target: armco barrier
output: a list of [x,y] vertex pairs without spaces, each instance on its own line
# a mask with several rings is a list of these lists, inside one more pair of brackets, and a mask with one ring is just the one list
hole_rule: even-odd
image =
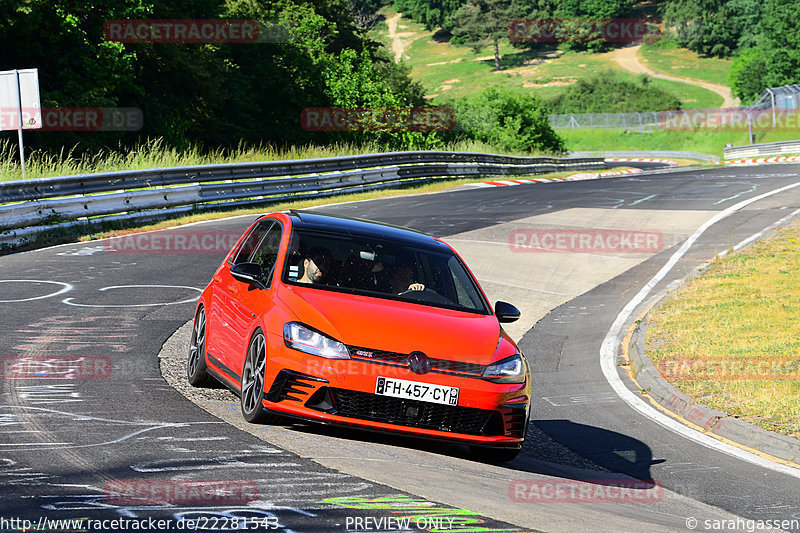
[[703,161],[716,162],[721,159],[715,155],[689,151],[655,150],[642,151],[632,150],[617,150],[615,151],[582,151],[570,153],[574,157],[595,157],[618,158],[662,158],[685,159],[695,159]]
[[729,148],[724,148],[724,153],[725,159],[737,159],[784,154],[800,154],[800,140],[796,141],[787,141],[770,143],[747,145]]
[[393,187],[415,181],[435,179],[505,175],[535,175],[554,171],[603,169],[605,164],[602,158],[574,158],[518,157],[479,153],[420,151],[390,153],[303,160],[209,165],[137,170],[0,182],[0,240],[15,240],[44,229],[105,219],[157,218],[168,214],[207,208],[260,204],[295,198],[315,197]]

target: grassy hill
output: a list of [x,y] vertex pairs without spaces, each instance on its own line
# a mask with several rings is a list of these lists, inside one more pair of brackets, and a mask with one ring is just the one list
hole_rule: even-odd
[[[428,31],[420,24],[407,18],[396,19],[398,14],[389,7],[382,11],[386,19],[374,27],[373,37],[400,52],[401,58],[411,69],[411,76],[425,87],[427,96],[435,103],[437,99],[474,94],[489,86],[499,86],[518,91],[532,91],[541,98],[552,98],[579,79],[605,69],[612,69],[623,79],[635,81],[639,76],[623,69],[614,61],[611,53],[564,52],[554,48],[540,51],[524,50],[512,47],[509,41],[502,42],[500,47],[502,71],[493,71],[492,50],[486,49],[476,54],[470,47],[454,45],[438,38],[434,32]],[[730,61],[706,58],[695,62],[674,50],[653,48],[646,51],[647,66],[657,71],[667,70],[673,75],[718,83],[727,77]],[[681,100],[683,108],[713,108],[722,105],[722,97],[712,91],[686,83],[653,78],[652,84],[676,95]],[[679,73],[670,70],[676,65],[681,69]]]
[[[622,68],[620,56],[623,48],[603,53],[565,52],[554,47],[537,51],[514,48],[508,40],[500,43],[501,71],[494,71],[493,50],[485,49],[477,53],[467,46],[455,45],[411,19],[403,18],[390,8],[384,8],[381,13],[386,17],[372,29],[372,37],[384,43],[396,56],[411,68],[411,77],[422,84],[427,98],[434,104],[456,97],[473,95],[490,86],[496,86],[519,92],[532,92],[538,97],[549,100],[560,94],[577,81],[608,69],[614,71],[619,79],[637,81],[640,75]],[[684,109],[716,108],[723,105],[723,97],[715,91],[692,84],[694,82],[726,86],[731,60],[703,57],[668,42],[661,42],[654,46],[644,45],[638,49],[635,58],[642,68],[673,77],[678,80],[652,78],[650,83],[676,96]],[[722,156],[725,144],[741,145],[749,143],[748,133],[744,131],[658,131],[651,133],[587,128],[558,130],[570,150],[635,150],[664,149],[697,151]],[[756,143],[796,139],[798,133],[790,131],[756,131]]]

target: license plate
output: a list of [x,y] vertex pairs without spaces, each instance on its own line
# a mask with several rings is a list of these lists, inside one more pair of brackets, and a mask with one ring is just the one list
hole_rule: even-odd
[[399,398],[410,399],[447,405],[458,405],[459,388],[451,387],[391,378],[378,377],[376,385],[376,389],[375,393],[379,395],[388,396]]

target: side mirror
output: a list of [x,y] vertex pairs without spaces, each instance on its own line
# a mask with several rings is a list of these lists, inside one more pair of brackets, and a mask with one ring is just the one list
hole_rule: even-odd
[[520,310],[511,304],[503,301],[497,301],[495,307],[495,314],[497,317],[499,322],[504,323],[508,323],[516,321],[520,316]]
[[263,288],[264,286],[262,282],[261,283],[262,271],[261,266],[257,263],[247,262],[249,263],[240,263],[231,267],[230,272],[233,278],[241,282],[251,284],[255,284]]

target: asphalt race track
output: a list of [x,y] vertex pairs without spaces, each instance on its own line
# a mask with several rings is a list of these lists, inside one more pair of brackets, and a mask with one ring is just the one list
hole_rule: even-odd
[[[683,171],[586,181],[468,189],[329,206],[324,211],[409,226],[444,238],[460,251],[492,299],[506,299],[523,309],[523,319],[509,328],[535,371],[532,424],[523,454],[505,467],[476,463],[462,447],[300,424],[281,427],[248,425],[241,421],[236,401],[224,390],[211,390],[208,400],[190,401],[163,378],[158,357],[184,356],[185,324],[192,318],[195,300],[229,247],[255,217],[241,217],[134,236],[127,240],[89,242],[0,257],[0,326],[4,332],[0,368],[0,531],[20,530],[10,519],[28,519],[36,529],[93,530],[92,519],[171,520],[170,527],[185,530],[188,518],[201,530],[238,529],[288,531],[397,531],[397,518],[412,517],[408,531],[688,531],[687,519],[697,519],[696,531],[705,531],[704,520],[800,520],[800,472],[778,472],[697,442],[636,411],[612,388],[601,366],[601,347],[619,313],[694,231],[717,214],[742,201],[797,183],[800,165],[770,165]],[[708,228],[651,291],[654,295],[714,256],[800,210],[800,186],[751,202]],[[660,245],[644,252],[533,251],[514,245],[514,235],[532,231],[578,231],[597,227],[660,233]],[[588,480],[607,485],[626,477],[654,481],[664,488],[652,501],[612,503],[585,500],[543,504],[514,492],[515,483],[550,483]],[[214,481],[236,488],[249,497],[223,499],[179,498],[168,503],[131,501],[129,487],[177,487]],[[42,519],[84,519],[80,526],[57,526]],[[616,369],[626,388],[640,394],[621,369]],[[19,367],[37,369],[36,375],[14,376]],[[174,249],[178,240],[205,244]],[[748,530],[739,525],[716,531]]]

